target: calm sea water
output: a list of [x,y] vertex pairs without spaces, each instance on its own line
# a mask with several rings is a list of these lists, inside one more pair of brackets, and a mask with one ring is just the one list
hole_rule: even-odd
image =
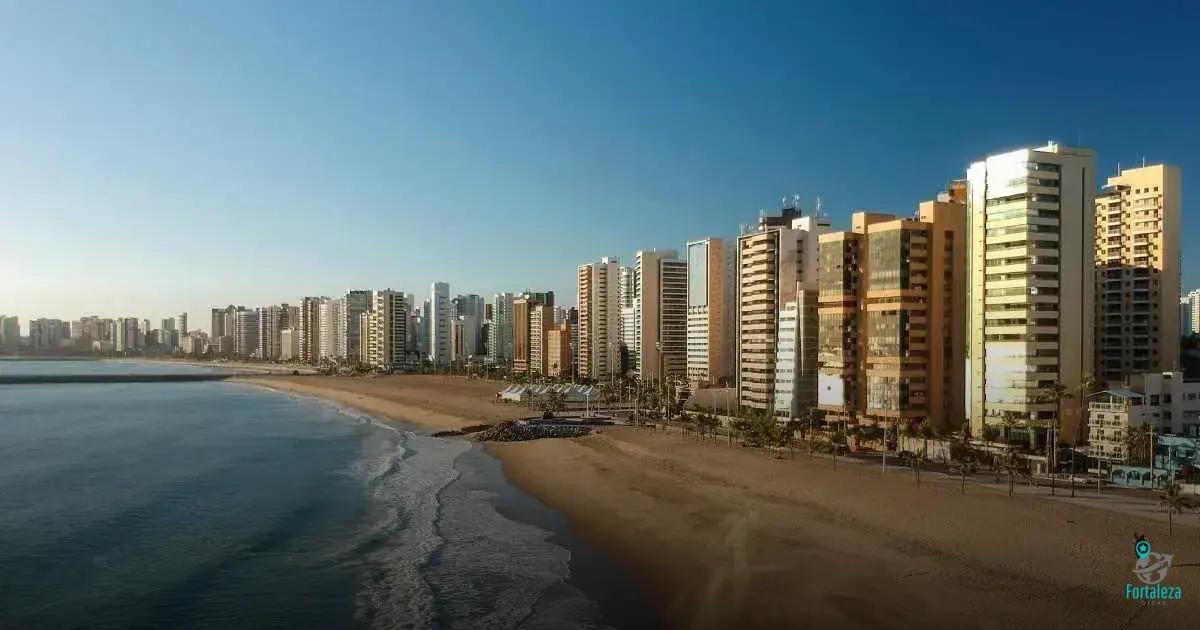
[[[319,400],[282,394],[234,383],[196,383],[0,386],[0,627],[185,628],[232,627],[545,628],[652,625],[653,621],[619,567],[572,536],[562,517],[505,483],[498,462],[467,441],[428,437]],[[21,363],[22,373],[158,370],[183,367],[118,362]],[[14,363],[2,363],[0,371],[13,374]]]

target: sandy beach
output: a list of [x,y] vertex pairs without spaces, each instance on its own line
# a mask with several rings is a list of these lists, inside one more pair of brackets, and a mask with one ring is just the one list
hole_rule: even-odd
[[[1168,537],[1165,523],[1088,507],[1085,499],[1073,503],[1005,493],[969,484],[963,496],[956,481],[929,473],[918,488],[911,474],[881,475],[878,468],[839,464],[798,451],[793,458],[778,459],[758,451],[671,433],[616,427],[581,439],[489,444],[512,482],[550,506],[565,512],[578,534],[626,563],[674,628],[910,628],[1011,628],[1024,623],[1046,628],[1145,628],[1190,627],[1200,614],[1200,535],[1194,512]],[[356,378],[270,376],[245,380],[258,384],[327,397],[377,414],[439,429],[526,415],[527,409],[492,402],[500,383],[431,376]],[[1126,583],[1140,584],[1133,573],[1135,532],[1150,538],[1156,551],[1173,554],[1175,566],[1164,583],[1182,587],[1183,600],[1144,607],[1126,599]]]

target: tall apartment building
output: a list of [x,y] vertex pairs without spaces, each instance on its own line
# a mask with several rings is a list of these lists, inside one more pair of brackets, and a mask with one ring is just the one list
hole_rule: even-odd
[[580,376],[593,379],[607,379],[619,371],[620,295],[621,265],[616,257],[604,257],[600,261],[579,265],[578,271],[578,372]]
[[323,297],[304,297],[301,302],[298,322],[298,326],[293,326],[298,330],[297,341],[298,348],[297,355],[299,362],[313,364],[319,363],[320,357],[320,305]]
[[366,364],[377,369],[401,369],[407,362],[407,348],[408,298],[404,293],[390,290],[372,291],[372,305],[369,311],[360,315],[360,325],[366,319]]
[[544,331],[545,336],[546,374],[551,377],[570,376],[573,372],[571,346],[571,325],[566,323],[552,325]]
[[452,353],[456,360],[465,361],[473,357],[481,356],[486,353],[486,349],[483,345],[482,332],[485,304],[482,297],[474,294],[457,296],[451,301],[453,311],[452,320],[457,319],[458,325],[461,329],[461,342],[456,353]]
[[732,330],[733,302],[733,267],[731,253],[724,240],[719,238],[705,238],[687,243],[688,285],[687,300],[687,350],[686,369],[688,380],[697,385],[710,385],[727,382],[733,377],[734,346]]
[[435,282],[431,285],[429,333],[430,339],[429,357],[436,364],[450,362],[450,320],[454,317],[453,307],[450,301],[449,290],[449,284],[444,282]]
[[547,375],[550,367],[550,359],[547,344],[550,331],[555,327],[554,318],[554,305],[539,304],[531,307],[529,313],[529,373]]
[[345,305],[341,298],[321,297],[318,308],[318,356],[321,361],[337,361],[346,357],[346,332],[348,327],[346,318]]
[[642,379],[655,382],[670,378],[686,376],[687,326],[687,262],[679,258],[674,250],[644,250],[636,253],[632,276],[633,288],[633,334],[626,337],[632,342],[635,373]]
[[[57,319],[40,318],[29,321],[29,345],[32,349],[43,350],[57,349],[62,345],[63,337],[63,322]],[[69,339],[69,327],[66,339]]]
[[259,317],[257,310],[251,309],[242,309],[237,312],[234,334],[235,354],[241,357],[258,357],[259,349],[258,345],[259,337],[258,325]]
[[[1095,207],[1094,156],[1092,152],[1051,143],[1044,147],[1021,149],[987,157],[968,168],[969,292],[968,300],[969,408],[973,435],[982,435],[985,425],[1002,427],[1012,422],[1033,444],[1041,443],[1047,426],[1060,425],[1063,438],[1073,442],[1082,438],[1083,396],[1078,395],[1082,378],[1094,365],[1095,268],[1094,259]],[[1045,399],[1056,382],[1075,394],[1057,404]]]
[[272,305],[258,308],[259,321],[258,326],[258,339],[259,353],[262,359],[271,361],[280,360],[282,351],[282,341],[281,336],[282,332],[288,325],[286,320],[287,314],[286,305]]
[[489,362],[494,365],[510,365],[513,358],[513,306],[514,294],[507,292],[494,294],[491,305],[491,320],[492,324],[488,338],[488,354]]
[[1180,324],[1179,333],[1181,337],[1190,335],[1193,333],[1191,325],[1192,315],[1192,305],[1190,300],[1185,296],[1179,297],[1179,322]]
[[965,206],[946,193],[937,201],[922,202],[914,219],[862,212],[853,214],[851,231],[821,235],[818,348],[818,406],[830,418],[873,424],[907,424],[926,420],[943,429],[959,429],[965,418],[964,348],[967,268]]
[[189,331],[188,324],[188,314],[185,312],[181,312],[175,316],[176,328],[180,333],[181,337],[186,336]]
[[620,318],[619,327],[621,356],[618,360],[621,375],[632,373],[636,370],[638,362],[638,333],[637,326],[638,312],[634,305],[635,300],[634,279],[634,268],[623,265],[620,269],[620,283],[618,293],[618,298],[620,305]]
[[[818,287],[818,236],[829,229],[828,219],[820,216],[803,216],[800,207],[784,206],[780,214],[760,216],[757,229],[740,235],[737,242],[736,273],[738,281],[736,329],[737,341],[737,386],[740,406],[774,412],[779,403],[775,399],[779,322],[779,314],[789,302],[796,301],[798,307],[816,310],[816,299],[803,299],[806,293],[816,294]],[[801,366],[792,373],[797,382],[793,389],[797,394],[816,391],[817,370],[815,364]],[[807,408],[817,401],[800,399],[786,406]],[[797,325],[812,321],[811,313],[797,313]],[[810,332],[798,329],[795,334],[800,337],[811,336]]]
[[351,365],[358,363],[364,358],[360,355],[361,316],[372,308],[372,290],[348,290],[343,299],[343,318],[345,322],[345,355]]
[[21,333],[19,318],[16,316],[6,316],[0,315],[0,348],[10,352],[14,350],[20,345]]
[[1186,328],[1190,331],[1186,334],[1193,334],[1200,333],[1200,289],[1189,292],[1184,298],[1188,304],[1187,314],[1189,315],[1188,322]]
[[138,319],[130,317],[115,318],[113,329],[113,350],[116,352],[131,352],[137,349],[138,325]]
[[553,292],[526,292],[514,299],[513,310],[514,331],[513,336],[513,371],[520,373],[542,373],[544,368],[539,361],[545,355],[533,353],[534,334],[538,335],[537,342],[540,346],[541,331],[535,327],[533,321],[536,316],[539,325],[548,318],[552,320],[553,315],[554,297]]
[[1179,310],[1176,301],[1180,293],[1180,257],[1179,240],[1181,204],[1181,179],[1179,169],[1160,164],[1124,170],[1107,180],[1107,184],[1095,197],[1096,322],[1094,375],[1098,382],[1120,382],[1133,373],[1174,371],[1179,369]]
[[567,328],[567,332],[568,336],[567,341],[570,345],[569,357],[570,359],[570,372],[572,377],[578,377],[579,345],[580,341],[579,314],[578,308],[572,307],[567,310],[564,324]]
[[285,328],[280,331],[280,338],[278,360],[287,362],[298,360],[299,342],[298,328]]

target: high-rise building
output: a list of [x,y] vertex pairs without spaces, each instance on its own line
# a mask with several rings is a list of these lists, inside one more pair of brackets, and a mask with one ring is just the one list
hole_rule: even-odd
[[431,286],[429,331],[430,339],[429,355],[434,364],[442,364],[451,362],[450,343],[450,322],[454,315],[453,309],[449,295],[449,284],[444,282],[434,282]]
[[[1083,375],[1092,369],[1095,304],[1094,233],[1095,208],[1094,157],[1092,152],[1051,143],[1044,147],[1022,149],[988,157],[969,167],[967,197],[969,264],[968,298],[969,410],[973,435],[983,435],[985,426],[1006,427],[1011,424],[1036,447],[1048,426],[1060,426],[1063,438],[1076,443],[1082,436],[1085,396],[1080,391]],[[1055,383],[1064,386],[1073,397],[1056,402],[1048,398]]]
[[674,250],[644,250],[636,253],[633,280],[634,286],[635,332],[633,338],[637,347],[636,372],[640,378],[653,382],[686,375],[687,319],[687,262],[678,258]]
[[123,318],[117,318],[114,323],[113,334],[113,352],[126,353],[135,351],[137,348],[138,326],[139,322],[136,318],[128,317]]
[[546,329],[544,333],[545,337],[546,373],[550,377],[569,376],[573,373],[571,351],[570,347],[571,339],[571,326],[568,322],[554,325]]
[[301,301],[298,326],[291,326],[297,329],[298,335],[297,343],[298,347],[297,357],[300,362],[312,364],[320,363],[320,307],[323,297],[304,297]]
[[488,353],[489,361],[494,365],[510,365],[513,358],[513,306],[514,296],[511,292],[494,294],[491,306],[491,317],[492,325],[488,340]]
[[266,361],[282,360],[282,332],[288,325],[286,319],[286,305],[271,305],[258,309],[259,318],[258,329],[258,344],[260,357]]
[[539,304],[531,307],[529,313],[529,373],[547,375],[550,367],[550,359],[547,345],[550,330],[554,328],[554,305]]
[[965,418],[964,349],[966,294],[966,236],[965,207],[946,193],[941,200],[921,203],[915,220],[864,212],[853,214],[851,231],[820,235],[820,271],[817,402],[828,418],[880,425],[912,424],[926,419],[937,428],[958,430]]
[[724,240],[719,238],[706,238],[689,242],[687,246],[688,281],[687,350],[687,374],[689,381],[698,385],[710,385],[727,382],[732,378],[734,347],[732,330],[733,302],[733,269],[732,258]]
[[347,353],[346,346],[346,333],[348,328],[345,309],[345,301],[341,298],[334,298],[322,297],[318,307],[319,334],[318,347],[318,356],[321,361],[338,361],[345,358]]
[[1186,296],[1179,297],[1179,309],[1180,337],[1190,336],[1193,332],[1191,323],[1192,319],[1192,307],[1191,300]]
[[21,333],[19,318],[16,316],[6,316],[0,315],[0,349],[10,352],[14,350],[20,345]]
[[[32,349],[41,350],[52,350],[60,348],[63,342],[63,321],[56,319],[40,318],[29,321],[29,345]],[[69,332],[67,337],[69,341]]]
[[360,348],[360,331],[361,315],[371,309],[372,294],[371,290],[349,290],[344,297],[344,311],[343,316],[345,323],[345,334],[344,344],[346,357],[351,365],[361,361]]
[[1181,179],[1179,169],[1161,164],[1124,170],[1109,179],[1095,200],[1096,323],[1094,376],[1098,382],[1121,382],[1134,373],[1179,371],[1179,364],[1179,312],[1176,300],[1180,293],[1180,255],[1179,242],[1181,203]]
[[635,307],[634,268],[622,265],[619,272],[620,280],[618,291],[618,298],[620,307],[619,332],[619,341],[620,357],[615,358],[616,366],[620,375],[625,375],[633,372],[637,369],[638,361],[638,311]]
[[620,293],[621,267],[616,257],[606,257],[597,262],[580,265],[578,269],[578,370],[580,376],[593,379],[608,379],[620,370]]
[[[407,361],[407,352],[408,298],[404,293],[390,290],[373,291],[371,310],[365,314],[367,330],[366,364],[377,369],[395,370],[403,368]],[[363,318],[360,314],[360,323]]]
[[[554,292],[533,292],[527,291],[513,300],[513,324],[514,328],[513,341],[513,371],[521,373],[544,373],[544,367],[540,362],[544,357],[540,350],[541,338],[545,320],[553,318]],[[536,333],[539,351],[535,355],[532,347]],[[536,327],[533,322],[535,315],[538,321]]]
[[189,331],[188,326],[188,314],[185,312],[181,312],[175,316],[177,330],[180,332],[181,337],[186,336]]
[[567,327],[568,335],[568,342],[570,345],[570,374],[573,378],[578,376],[579,345],[580,341],[579,316],[578,308],[572,307],[567,309],[564,323]]
[[458,318],[462,338],[459,351],[455,356],[455,360],[465,361],[475,357],[482,357],[486,352],[486,348],[483,344],[482,328],[485,306],[483,298],[478,295],[457,295],[451,302],[454,317]]
[[[777,404],[775,397],[779,324],[779,314],[789,302],[796,301],[796,308],[816,309],[816,299],[808,299],[808,293],[815,294],[818,288],[818,236],[829,230],[828,218],[821,216],[803,216],[799,205],[786,205],[779,215],[761,215],[757,229],[738,236],[735,274],[738,279],[736,330],[736,374],[739,405],[773,412]],[[815,365],[802,365],[792,374],[797,381],[792,390],[797,395],[816,391],[817,370]],[[797,312],[795,325],[800,326],[813,321],[811,313]],[[797,399],[789,407],[809,408],[815,400]],[[812,332],[798,328],[793,334],[798,338],[810,338]]]
[[258,345],[259,337],[258,331],[259,317],[257,310],[243,309],[238,311],[236,320],[234,337],[235,341],[235,354],[244,358],[259,357],[259,349]]
[[299,342],[299,331],[295,328],[285,328],[280,331],[280,339],[278,359],[285,362],[298,360]]
[[1185,297],[1189,305],[1188,312],[1190,316],[1187,326],[1191,334],[1200,333],[1200,289],[1196,289],[1188,293]]

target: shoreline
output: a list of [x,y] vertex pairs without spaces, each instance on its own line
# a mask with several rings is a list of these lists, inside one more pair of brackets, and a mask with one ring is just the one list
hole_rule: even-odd
[[[912,476],[843,463],[834,470],[825,458],[774,459],[754,450],[667,433],[614,426],[584,438],[485,444],[484,450],[498,459],[508,482],[566,517],[573,534],[629,567],[636,584],[661,613],[667,626],[680,628],[761,627],[907,627],[907,618],[932,627],[1002,627],[1030,623],[1051,626],[1111,627],[1133,618],[1130,628],[1148,628],[1180,622],[1200,613],[1200,572],[1180,569],[1170,579],[1197,596],[1142,611],[1124,598],[1124,585],[1133,579],[1132,534],[1142,533],[1183,565],[1200,562],[1194,514],[1178,517],[1174,536],[1168,536],[1166,524],[1074,503],[1001,493],[971,484],[962,496],[957,485],[931,474],[916,488]],[[489,403],[484,396],[497,384],[439,377],[398,376],[385,379],[337,378],[238,378],[244,382],[328,398],[388,419],[410,422],[435,430],[498,420],[525,409]]]

